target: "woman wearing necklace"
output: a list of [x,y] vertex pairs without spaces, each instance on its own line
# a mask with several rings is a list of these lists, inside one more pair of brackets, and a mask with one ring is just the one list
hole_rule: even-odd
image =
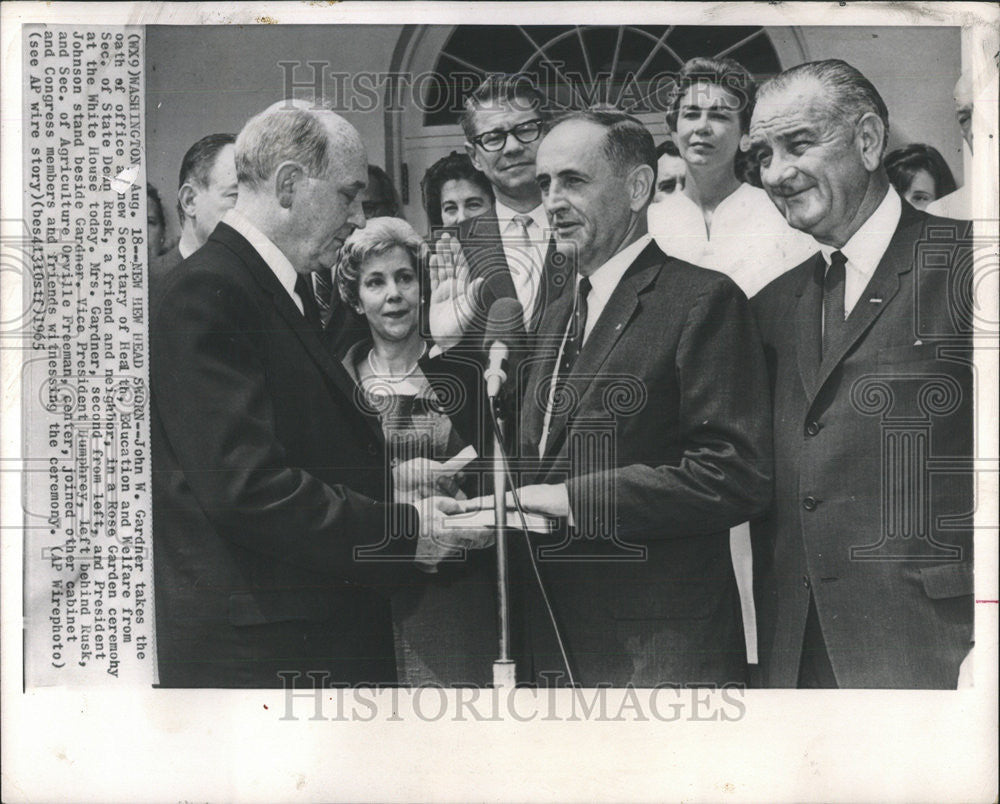
[[[443,462],[471,446],[479,454],[477,403],[482,382],[476,365],[443,355],[431,356],[429,346],[420,333],[423,308],[421,257],[424,241],[408,223],[398,218],[369,218],[364,229],[355,230],[342,248],[335,275],[338,290],[345,303],[367,321],[371,336],[349,347],[343,363],[360,388],[359,400],[378,413],[386,439],[386,452],[394,466],[419,457]],[[409,684],[489,683],[496,646],[496,621],[491,551],[478,551],[461,565],[442,566],[439,575],[421,577],[414,573],[413,582],[392,592],[392,601],[399,680]],[[471,496],[479,492],[472,477],[463,491]]]

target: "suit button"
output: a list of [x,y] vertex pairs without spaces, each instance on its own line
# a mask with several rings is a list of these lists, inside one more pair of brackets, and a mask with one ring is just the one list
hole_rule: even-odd
[[377,446],[373,443],[368,443],[368,451],[370,455],[374,456],[378,454],[378,450]]
[[803,574],[802,579],[803,585],[806,589],[810,588],[810,581],[808,576]]
[[811,496],[807,496],[803,501],[802,505],[805,510],[809,511],[813,511],[818,507],[819,501],[815,498]]
[[818,422],[814,421],[810,421],[807,425],[805,429],[806,434],[811,437],[815,436],[820,432],[821,426]]

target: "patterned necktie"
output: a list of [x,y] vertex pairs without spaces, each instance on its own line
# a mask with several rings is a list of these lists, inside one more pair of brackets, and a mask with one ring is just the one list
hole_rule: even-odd
[[532,241],[529,228],[534,221],[527,215],[516,215],[511,219],[513,236],[510,240],[512,255],[508,266],[518,299],[523,304],[525,320],[530,321],[538,298],[537,286],[539,273],[536,269],[537,259],[537,249]]
[[846,256],[839,250],[831,253],[831,263],[825,274],[823,286],[823,326],[822,349],[821,357],[827,355],[832,346],[838,339],[845,325],[845,306]]
[[583,347],[584,337],[588,314],[587,298],[591,289],[591,283],[588,277],[582,277],[579,282],[573,312],[569,321],[565,343],[559,369],[559,378],[565,377],[572,369]]
[[318,330],[322,327],[319,311],[312,289],[310,278],[306,275],[298,274],[295,285],[295,292],[300,298],[302,302],[305,319],[310,326]]
[[318,310],[321,323],[324,328],[328,325],[331,317],[333,287],[332,271],[328,268],[321,268],[314,273],[314,281],[315,299]]

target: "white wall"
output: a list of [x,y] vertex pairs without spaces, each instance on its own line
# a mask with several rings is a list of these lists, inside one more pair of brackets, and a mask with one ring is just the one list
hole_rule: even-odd
[[955,119],[952,91],[961,71],[961,32],[959,27],[831,27],[800,28],[809,60],[840,58],[856,67],[876,86],[888,106],[890,117],[890,150],[905,144],[917,142],[931,145],[940,151],[950,166],[958,184],[963,184],[963,141]]
[[[147,172],[149,181],[157,187],[164,201],[170,231],[176,231],[176,198],[178,170],[185,151],[205,134],[220,132],[237,133],[249,117],[284,97],[284,74],[279,61],[324,61],[337,71],[387,71],[402,26],[150,26],[147,30]],[[370,162],[381,165],[384,161],[384,120],[382,108],[369,112],[347,112],[343,115],[359,130],[367,147]],[[312,73],[304,71],[295,75],[302,81]]]

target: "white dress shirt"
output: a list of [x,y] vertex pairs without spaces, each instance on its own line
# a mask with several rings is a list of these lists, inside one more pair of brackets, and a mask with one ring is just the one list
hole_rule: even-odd
[[[510,271],[518,301],[521,303],[526,327],[530,321],[535,305],[538,300],[541,286],[545,255],[548,244],[548,222],[543,206],[539,205],[529,212],[519,213],[497,200],[494,206],[506,261]],[[530,219],[527,228],[527,245],[522,234],[522,228],[514,217],[526,217]]]
[[[587,297],[587,318],[584,330],[583,344],[585,344],[614,291],[625,273],[639,255],[653,239],[647,234],[614,255],[590,275],[591,289]],[[564,333],[553,370],[539,446],[539,457],[544,455],[551,421],[553,397],[555,393],[559,369],[572,321],[572,316]],[[580,276],[577,275],[573,290],[574,296],[578,291]]]
[[647,215],[649,230],[661,249],[667,254],[695,265],[726,273],[750,298],[776,277],[803,262],[817,252],[816,243],[810,236],[791,227],[763,190],[744,183],[720,202],[712,214],[710,236],[707,229],[701,208],[682,192],[676,192],[649,207]]
[[262,233],[244,216],[235,209],[229,209],[221,220],[242,235],[258,253],[274,274],[300,312],[305,314],[302,301],[295,291],[297,273],[288,259],[274,243]]
[[[863,293],[883,257],[898,226],[902,211],[902,201],[895,189],[890,187],[885,197],[875,211],[840,250],[847,259],[845,270],[845,318],[849,315]],[[832,254],[838,248],[817,243],[829,268]]]

